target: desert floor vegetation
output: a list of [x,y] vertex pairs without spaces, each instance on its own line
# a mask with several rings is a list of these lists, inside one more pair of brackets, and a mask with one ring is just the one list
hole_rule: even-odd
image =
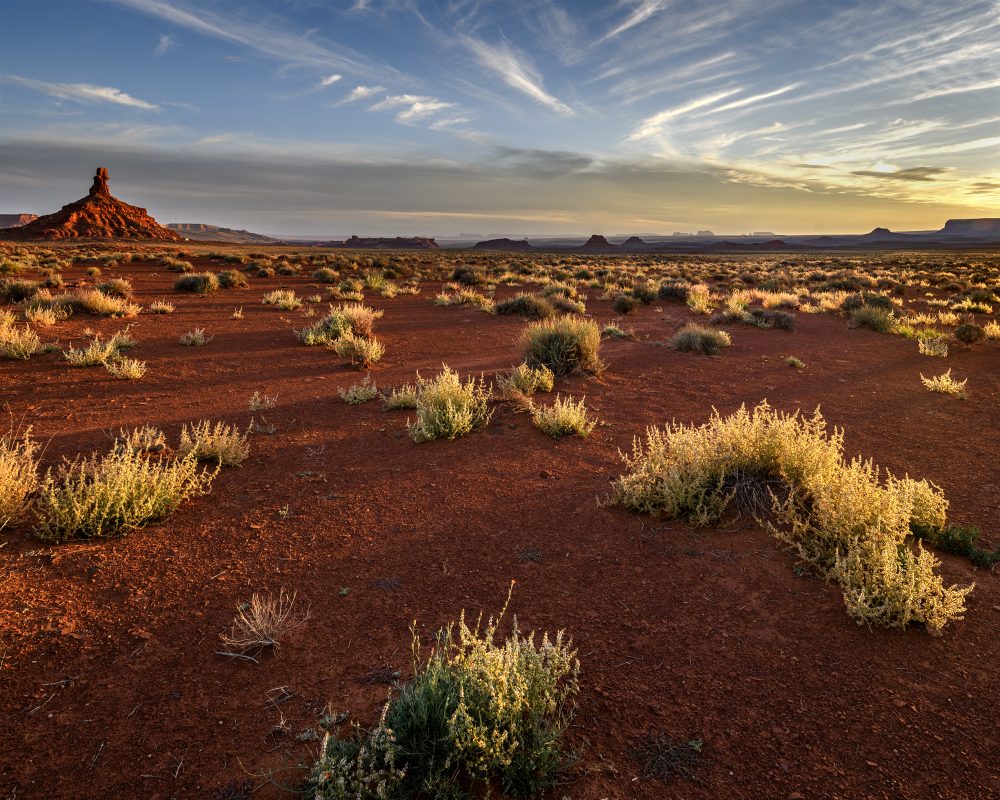
[[[549,799],[870,796],[873,785],[909,797],[991,796],[990,709],[1000,702],[994,606],[1000,605],[1000,511],[992,468],[1000,447],[1000,257],[993,253],[807,252],[684,255],[465,251],[350,251],[317,246],[65,241],[38,245],[0,244],[0,340],[26,338],[25,355],[0,359],[0,620],[0,743],[8,757],[0,774],[0,794],[54,797],[278,797],[307,788],[317,797],[532,796]],[[717,359],[669,350],[669,338],[688,325],[734,341]],[[459,608],[494,608],[514,578],[516,608],[463,633]],[[174,291],[177,280],[215,275],[219,291]],[[962,403],[924,387],[945,377],[968,390]],[[385,348],[381,360],[352,364],[354,346]],[[261,302],[271,293],[303,302],[287,311]],[[851,319],[889,320],[882,336]],[[183,334],[207,344],[199,349],[178,345]]]

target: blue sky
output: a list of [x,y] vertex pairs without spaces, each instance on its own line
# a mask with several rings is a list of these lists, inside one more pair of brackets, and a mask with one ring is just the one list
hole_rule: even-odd
[[205,222],[281,234],[664,232],[683,230],[818,232],[937,228],[947,217],[1000,215],[1000,13],[995,2],[862,2],[630,0],[604,3],[562,0],[357,0],[348,3],[313,0],[0,0],[0,212],[47,212],[84,194],[95,166],[110,167],[113,193],[167,221]]

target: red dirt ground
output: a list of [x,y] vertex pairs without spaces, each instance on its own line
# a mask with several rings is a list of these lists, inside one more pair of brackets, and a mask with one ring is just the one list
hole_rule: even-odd
[[[209,496],[193,500],[168,520],[118,540],[44,546],[24,528],[3,531],[0,550],[0,793],[9,798],[209,798],[229,782],[252,779],[256,798],[286,798],[319,746],[296,738],[329,706],[370,724],[386,697],[386,686],[365,684],[363,676],[385,665],[409,675],[411,620],[428,633],[467,610],[498,611],[514,578],[513,608],[523,628],[571,633],[580,652],[582,688],[573,742],[585,747],[580,765],[553,798],[986,798],[1000,795],[1000,680],[1000,576],[972,568],[966,559],[942,555],[947,582],[976,583],[966,616],[935,639],[922,630],[867,630],[848,618],[837,589],[812,576],[761,529],[698,530],[597,505],[622,467],[617,453],[649,424],[706,421],[713,405],[724,413],[765,398],[782,410],[821,408],[829,423],[846,428],[846,451],[939,484],[951,502],[951,519],[981,525],[986,545],[997,545],[1000,520],[1000,354],[995,343],[954,347],[947,364],[970,383],[966,402],[925,391],[918,378],[943,363],[919,356],[914,342],[847,328],[843,317],[799,314],[795,333],[731,326],[734,345],[718,359],[673,352],[661,344],[691,312],[677,303],[642,308],[624,321],[639,339],[604,342],[602,378],[559,380],[558,391],[585,397],[604,424],[588,439],[547,439],[523,416],[501,413],[487,429],[451,442],[413,443],[405,432],[406,413],[340,402],[336,390],[359,379],[328,350],[299,345],[291,330],[303,326],[302,311],[284,313],[259,303],[263,291],[286,285],[304,296],[317,292],[308,278],[251,279],[252,288],[200,297],[170,290],[176,275],[137,263],[114,271],[133,280],[141,304],[163,296],[178,306],[173,316],[140,315],[131,329],[149,373],[139,382],[116,381],[99,368],[71,368],[56,354],[0,364],[0,396],[16,422],[33,425],[47,464],[92,449],[106,450],[116,429],[155,423],[175,442],[181,424],[203,418],[249,424],[248,399],[255,391],[278,396],[277,408],[264,414],[277,434],[252,436],[252,453],[244,467],[222,471]],[[425,285],[421,296],[366,300],[386,313],[375,327],[387,353],[372,374],[380,386],[396,385],[441,366],[490,375],[519,361],[520,319],[431,305],[437,285]],[[255,592],[285,587],[311,606],[311,618],[259,665],[214,655],[238,604]],[[705,741],[695,779],[644,780],[630,750],[643,732]],[[81,342],[84,327],[111,334],[125,323],[79,316],[41,332],[44,341]],[[178,335],[199,326],[215,338],[203,349],[179,346]],[[591,300],[588,309],[601,323],[615,319],[609,303]],[[538,564],[518,558],[527,547],[542,552]],[[785,366],[789,354],[807,363],[801,371]],[[219,264],[195,258],[197,270]]]

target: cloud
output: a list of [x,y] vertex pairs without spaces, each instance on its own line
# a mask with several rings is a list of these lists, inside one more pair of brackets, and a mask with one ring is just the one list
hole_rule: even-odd
[[338,74],[331,74],[321,80],[318,84],[316,88],[320,89],[328,87],[336,83],[342,79],[342,75]]
[[709,110],[703,113],[707,115],[718,113],[745,107],[759,102],[785,93],[793,90],[801,86],[802,82],[796,82],[771,91],[740,99]]
[[109,103],[149,111],[159,110],[159,106],[134,97],[116,88],[79,83],[54,83],[31,79],[13,75],[4,75],[3,80],[27,87],[59,99],[88,103]]
[[665,8],[667,4],[666,0],[642,0],[627,18],[602,37],[602,41],[617,36],[626,31],[646,21]]
[[354,88],[340,103],[349,103],[369,98],[386,90],[381,86],[369,86],[359,85]]
[[496,74],[509,86],[559,114],[566,116],[575,115],[573,109],[546,91],[535,69],[504,40],[495,46],[467,35],[461,35],[460,40],[482,65]]
[[162,56],[177,46],[175,38],[171,35],[161,35],[157,45],[154,50],[154,55],[158,57]]
[[924,166],[920,166],[892,171],[866,170],[851,171],[853,175],[872,177],[882,179],[925,182],[935,180],[936,176],[949,172],[949,168]]
[[675,118],[714,104],[740,91],[738,88],[719,92],[693,100],[683,105],[662,111],[643,120],[637,128],[627,137],[626,141],[637,141],[649,138],[661,133],[665,123]]
[[343,71],[358,75],[392,76],[399,80],[407,80],[406,76],[385,65],[375,64],[365,57],[346,48],[333,49],[308,34],[297,34],[284,28],[279,18],[259,16],[260,22],[250,20],[238,9],[230,13],[220,6],[209,8],[182,0],[104,0],[188,29],[205,36],[240,45],[285,63]]
[[402,108],[396,115],[396,121],[404,124],[412,123],[433,115],[440,111],[455,107],[455,103],[442,101],[435,97],[405,94],[388,96],[368,109],[374,111]]

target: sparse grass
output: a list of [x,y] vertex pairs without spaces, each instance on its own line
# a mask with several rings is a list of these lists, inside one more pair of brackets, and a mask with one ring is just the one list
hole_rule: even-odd
[[562,399],[557,395],[553,403],[545,406],[535,406],[531,412],[534,425],[544,433],[556,438],[571,435],[586,437],[591,433],[597,422],[589,418],[588,413],[583,400],[575,401],[571,398]]
[[179,339],[180,344],[186,346],[203,346],[210,342],[213,337],[207,336],[203,328],[196,328],[181,335]]
[[547,366],[531,367],[526,362],[514,367],[508,375],[497,375],[495,384],[502,395],[506,395],[512,392],[516,392],[525,395],[531,395],[537,392],[551,392],[554,387],[555,377],[553,372]]
[[245,288],[249,287],[249,281],[243,273],[237,270],[226,270],[218,273],[217,277],[221,288]]
[[604,368],[599,358],[601,337],[599,328],[596,322],[571,316],[564,316],[555,319],[538,321],[529,325],[522,335],[521,341],[527,365],[531,367],[545,366],[558,376],[581,372],[596,374]]
[[0,437],[0,532],[10,523],[19,521],[29,506],[31,496],[39,484],[37,459],[39,447],[31,438],[31,431],[29,427],[21,436],[13,433]]
[[90,342],[83,348],[70,348],[62,353],[67,361],[74,366],[80,367],[95,366],[105,366],[110,362],[120,358],[121,350],[130,348],[135,345],[135,341],[131,338],[126,330],[117,332],[110,339],[105,340],[99,335],[92,338]]
[[359,337],[371,338],[375,321],[383,316],[383,311],[373,309],[360,303],[352,303],[330,308],[330,312],[316,323],[295,333],[302,343],[312,346],[332,343],[349,334]]
[[575,715],[575,698],[579,690],[579,664],[571,642],[561,631],[553,638],[521,634],[516,621],[506,641],[496,642],[501,615],[481,629],[481,617],[470,629],[463,614],[458,623],[439,630],[429,659],[421,660],[418,633],[413,629],[414,678],[389,700],[375,728],[364,736],[359,729],[351,740],[326,736],[308,782],[309,797],[319,800],[354,798],[466,797],[472,788],[476,796],[486,796],[492,784],[509,796],[530,797],[553,786],[573,759],[562,740]]
[[125,299],[106,295],[96,290],[80,289],[72,292],[55,296],[49,301],[53,307],[68,308],[72,311],[83,312],[98,316],[121,317],[131,318],[137,316],[140,312],[140,306]]
[[430,380],[417,376],[417,389],[416,422],[407,428],[414,441],[421,442],[442,438],[453,439],[486,425],[493,416],[488,404],[492,394],[484,385],[483,380],[472,377],[463,382],[456,372],[443,365],[442,372]]
[[417,387],[412,384],[403,384],[402,386],[392,389],[388,394],[383,397],[384,410],[390,410],[417,409]]
[[226,648],[234,653],[243,654],[258,653],[269,648],[277,650],[282,640],[295,628],[306,622],[309,617],[309,608],[299,612],[295,609],[296,593],[288,594],[282,588],[277,597],[263,595],[255,593],[248,602],[240,605],[230,631],[219,635]]
[[175,313],[175,305],[166,301],[161,299],[162,300],[155,301],[148,306],[148,311],[153,314],[163,315]]
[[947,339],[943,337],[929,339],[918,339],[918,352],[923,355],[935,357],[947,357],[949,353],[949,348]]
[[950,620],[960,618],[970,587],[946,587],[935,570],[939,563],[918,545],[914,551],[906,543],[912,526],[944,527],[947,503],[940,491],[927,482],[883,475],[870,461],[844,460],[842,431],[829,432],[819,411],[809,418],[775,412],[765,402],[750,412],[745,407],[724,419],[715,411],[707,424],[698,426],[676,423],[647,430],[645,441],[635,440],[632,453],[624,457],[627,472],[613,483],[613,501],[634,511],[686,518],[694,525],[715,525],[726,512],[748,506],[756,516],[772,515],[760,521],[821,574],[840,584],[849,614],[861,624],[902,627],[916,621],[937,632]]
[[338,393],[342,400],[349,404],[362,404],[373,400],[379,396],[379,390],[370,375],[366,375],[364,379],[359,383],[352,384],[348,389],[339,388]]
[[202,420],[190,426],[184,425],[181,431],[178,452],[182,457],[191,456],[200,461],[213,461],[220,466],[240,466],[249,455],[249,447],[246,434],[241,434],[237,426],[219,422],[213,426],[208,420]]
[[968,379],[961,381],[954,380],[951,376],[951,368],[943,374],[939,376],[928,378],[920,375],[923,384],[929,391],[948,394],[956,397],[959,399],[966,399],[966,386]]
[[786,360],[786,364],[790,367],[796,369],[801,369],[805,367],[805,363],[795,356],[789,356]]
[[24,310],[24,317],[27,322],[37,326],[51,326],[67,318],[68,314],[63,310],[50,307],[26,307]]
[[99,538],[119,535],[164,518],[189,497],[207,493],[217,471],[200,470],[194,456],[171,460],[164,458],[149,458],[117,443],[105,456],[79,457],[47,471],[35,503],[38,521],[36,530],[40,538],[51,542],[77,538]]
[[256,390],[249,400],[249,410],[256,413],[261,411],[273,409],[277,402],[278,395],[269,396]]
[[669,341],[669,346],[673,349],[683,352],[699,352],[710,356],[718,355],[723,348],[731,346],[732,342],[728,333],[699,325],[690,324],[683,327],[673,335]]
[[617,325],[610,323],[605,325],[601,332],[602,337],[607,337],[621,339],[633,338],[631,334]]
[[447,284],[442,291],[434,299],[434,304],[438,306],[461,306],[468,305],[488,313],[493,313],[495,309],[494,301],[488,297],[474,290],[461,287],[455,284]]
[[275,306],[281,310],[288,311],[298,309],[302,304],[302,300],[298,298],[294,291],[278,289],[267,293],[263,296],[262,304]]
[[147,372],[147,367],[145,363],[136,359],[126,358],[120,358],[103,362],[105,368],[109,374],[118,379],[127,380],[137,380],[142,378]]
[[329,345],[336,353],[350,365],[358,369],[368,369],[380,360],[384,353],[385,348],[377,339],[360,337],[348,333]]

